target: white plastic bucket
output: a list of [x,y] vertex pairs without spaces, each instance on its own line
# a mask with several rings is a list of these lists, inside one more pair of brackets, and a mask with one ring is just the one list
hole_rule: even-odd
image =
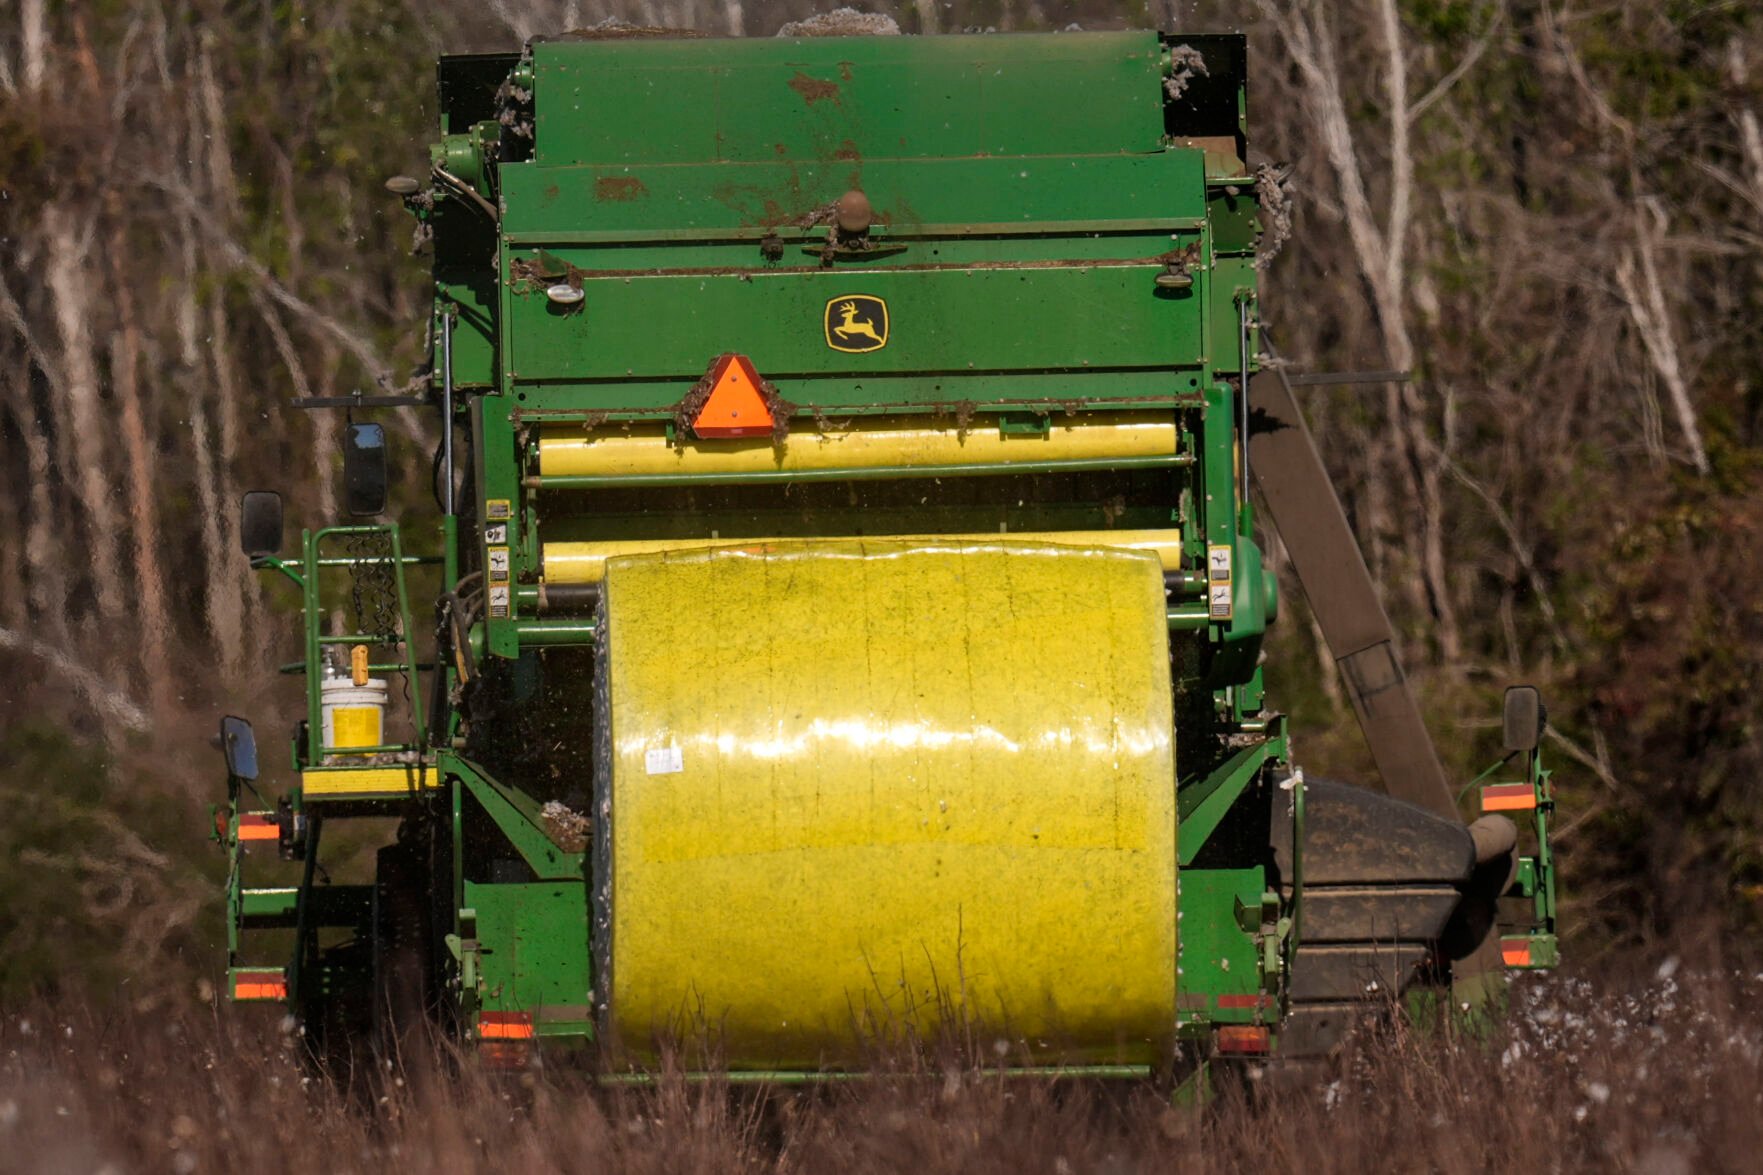
[[369,679],[363,686],[356,686],[349,677],[324,680],[321,685],[322,743],[329,751],[347,753],[350,748],[384,745],[384,716],[388,695],[388,685],[384,679]]

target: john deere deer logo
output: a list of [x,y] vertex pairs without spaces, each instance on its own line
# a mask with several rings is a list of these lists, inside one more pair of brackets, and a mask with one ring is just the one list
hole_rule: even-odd
[[889,318],[886,302],[879,297],[858,294],[839,296],[828,301],[825,311],[825,333],[828,346],[842,352],[858,353],[876,350],[886,345],[889,335]]

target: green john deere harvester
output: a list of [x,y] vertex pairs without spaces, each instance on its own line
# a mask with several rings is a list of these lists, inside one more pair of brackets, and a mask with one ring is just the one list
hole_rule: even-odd
[[[1268,366],[1257,306],[1258,179],[1247,163],[1244,39],[1135,33],[731,40],[672,35],[536,40],[523,53],[446,58],[439,67],[441,130],[426,177],[390,181],[434,253],[433,367],[423,396],[336,396],[301,406],[350,412],[344,468],[350,522],[304,531],[296,556],[280,556],[280,498],[250,494],[243,524],[249,554],[302,592],[306,701],[285,796],[270,806],[248,724],[227,718],[228,800],[215,825],[228,853],[229,993],[287,1006],[327,1050],[435,1024],[502,1064],[569,1043],[615,1072],[649,1064],[670,1039],[698,1041],[702,1063],[771,1079],[860,1071],[893,1042],[979,1032],[999,1066],[1132,1076],[1205,1060],[1324,1052],[1357,1011],[1410,987],[1554,962],[1553,888],[1536,692],[1508,692],[1505,759],[1467,827],[1414,706],[1384,616],[1283,372]],[[1334,651],[1382,775],[1382,792],[1304,779],[1261,679],[1263,636],[1279,600],[1254,539],[1256,483]],[[415,405],[439,412],[435,515],[386,522],[387,438],[372,412]],[[332,877],[325,849],[381,837],[372,878]]]

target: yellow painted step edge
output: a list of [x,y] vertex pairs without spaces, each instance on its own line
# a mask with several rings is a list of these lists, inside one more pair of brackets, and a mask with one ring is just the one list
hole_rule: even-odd
[[303,772],[301,776],[302,791],[305,796],[330,798],[412,792],[438,787],[440,783],[437,773],[426,767],[394,767],[313,769]]

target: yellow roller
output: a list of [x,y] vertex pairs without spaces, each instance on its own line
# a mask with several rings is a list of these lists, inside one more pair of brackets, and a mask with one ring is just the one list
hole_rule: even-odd
[[952,421],[925,419],[882,429],[860,425],[841,430],[796,429],[783,443],[688,440],[671,446],[660,431],[582,433],[579,429],[547,428],[538,439],[540,476],[620,476],[678,474],[726,474],[917,466],[1004,465],[1055,461],[1110,460],[1175,455],[1178,434],[1171,413],[1112,415],[1107,422],[1053,422],[1045,435],[1002,435],[996,427],[961,427]]
[[[604,577],[609,558],[727,548],[756,551],[802,543],[800,538],[694,538],[543,543],[541,551],[544,581],[548,584],[600,583]],[[1025,532],[1006,535],[953,534],[888,536],[874,541],[961,546],[1006,540],[1067,546],[1105,548],[1145,552],[1156,555],[1166,571],[1180,567],[1181,533],[1174,530],[1104,530],[1098,531]]]
[[605,580],[607,750],[596,786],[610,826],[610,853],[597,857],[596,898],[605,1014],[615,1038],[642,1052],[659,1033],[710,1031],[732,1067],[804,1067],[860,1061],[865,1043],[972,1023],[1012,1062],[1152,1063],[1169,1055],[1176,1002],[1176,825],[1172,712],[1161,566],[1149,553],[993,542],[924,547],[877,540],[615,558]]

